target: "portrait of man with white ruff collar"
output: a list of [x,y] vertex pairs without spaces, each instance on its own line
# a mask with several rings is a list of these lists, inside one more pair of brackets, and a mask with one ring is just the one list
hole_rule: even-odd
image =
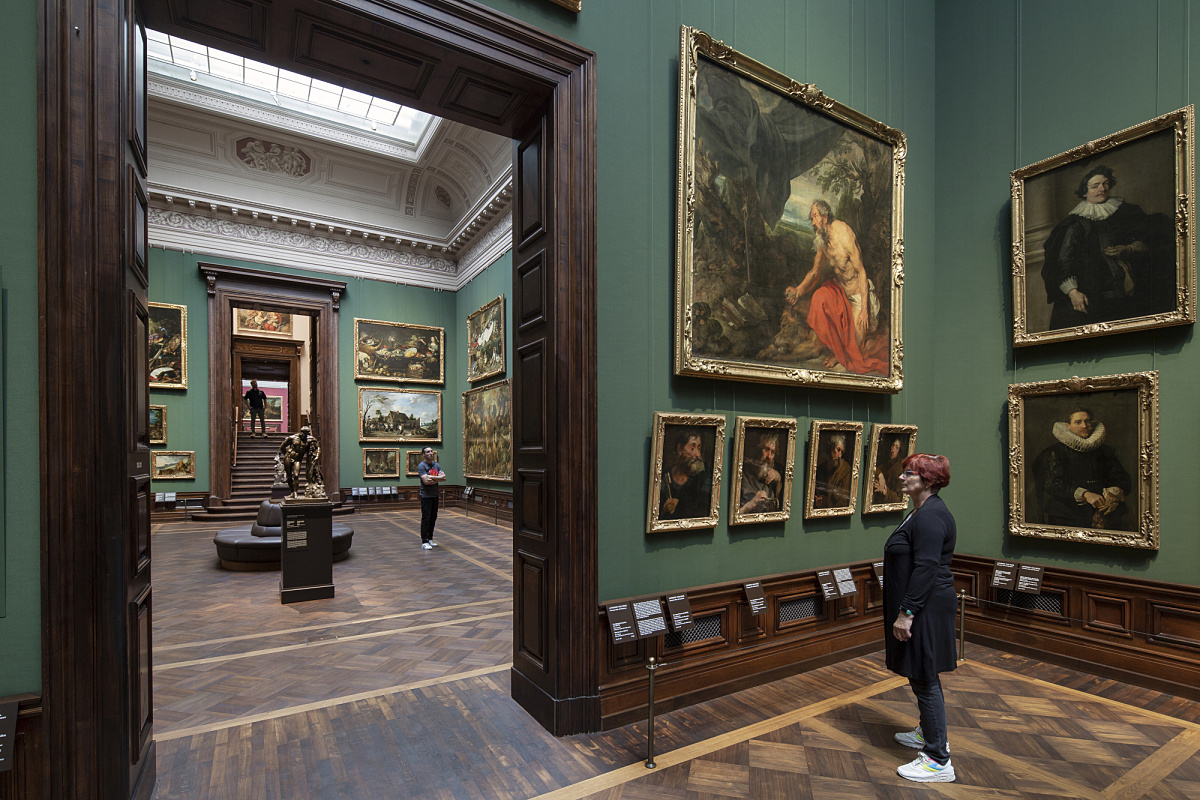
[[1037,454],[1025,479],[1033,484],[1027,487],[1027,522],[1069,527],[1127,531],[1138,530],[1137,493],[1133,491],[1133,481],[1123,464],[1136,465],[1137,449],[1136,435],[1137,427],[1136,408],[1129,403],[1137,397],[1129,392],[1099,392],[1026,399],[1026,454]]

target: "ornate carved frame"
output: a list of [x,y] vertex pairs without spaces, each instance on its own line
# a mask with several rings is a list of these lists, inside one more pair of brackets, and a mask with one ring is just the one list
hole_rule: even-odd
[[[722,415],[713,415],[654,412],[653,442],[647,511],[647,533],[653,532],[715,527],[718,523],[725,436],[726,418]],[[712,471],[712,488],[710,513],[705,517],[688,518],[676,520],[660,520],[658,498],[661,487],[666,443],[666,425],[684,425],[696,427],[713,427],[715,434]]]
[[906,456],[915,453],[917,426],[913,425],[887,424],[872,424],[871,429],[867,463],[864,471],[870,475],[864,483],[862,514],[898,511],[905,511],[909,505],[908,497],[898,503],[872,503],[873,491],[874,469],[877,462],[879,444],[882,437],[889,434],[906,433],[910,434],[909,443]]
[[[443,421],[443,413],[442,392],[435,390],[394,388],[390,387],[360,387],[358,389],[358,400],[357,413],[358,419],[359,441],[363,443],[381,443],[392,442],[407,443],[411,442],[432,443],[442,441]],[[366,437],[364,427],[363,394],[369,391],[384,392],[396,394],[431,395],[437,398],[438,429],[435,437],[422,437],[402,436],[398,435],[393,437]]]
[[181,343],[180,348],[181,378],[178,382],[170,383],[151,383],[151,390],[170,390],[179,389],[186,390],[188,385],[188,343],[187,306],[185,305],[157,302],[148,302],[147,306],[151,311],[151,324],[153,324],[153,309],[161,309],[178,312],[180,319],[180,329]]
[[[1010,385],[1008,399],[1009,441],[1009,534],[1014,535],[1157,550],[1159,546],[1159,509],[1158,498],[1159,450],[1158,372],[1146,372],[1084,378],[1076,377],[1051,381]],[[1086,529],[1024,522],[1026,504],[1025,471],[1031,459],[1025,452],[1025,400],[1032,396],[1063,395],[1128,389],[1137,395],[1136,402],[1138,426],[1138,464],[1131,471],[1141,511],[1137,531],[1132,532],[1090,528]]]
[[[824,95],[814,84],[802,84],[738,52],[698,29],[682,26],[680,44],[680,102],[678,122],[678,139],[675,285],[674,366],[675,374],[791,385],[819,385],[878,392],[898,392],[902,387],[902,320],[904,184],[907,139],[902,132],[870,118]],[[889,287],[877,287],[878,292],[890,291],[889,374],[884,376],[799,367],[762,361],[702,356],[693,351],[693,280],[696,213],[696,139],[698,62],[701,57],[783,96],[785,100],[805,107],[892,148],[891,282]]]
[[503,481],[512,481],[512,474],[504,475],[468,472],[467,451],[467,413],[468,395],[503,389],[509,396],[509,442],[510,466],[511,464],[512,442],[512,415],[511,380],[505,380],[469,389],[462,393],[462,437],[463,471],[464,477],[469,478]]
[[[729,508],[729,525],[784,521],[790,520],[795,457],[797,421],[791,418],[759,417],[738,416],[735,421],[735,441],[731,471],[731,486]],[[755,513],[740,513],[740,498],[747,439],[746,428],[763,428],[776,430],[786,438],[787,453],[780,496],[780,510],[775,512]]]
[[[806,474],[806,491],[804,501],[804,519],[843,516],[852,516],[856,509],[860,472],[863,426],[862,422],[843,422],[814,420],[811,425],[808,459]],[[853,433],[856,438],[853,449],[848,447],[845,455],[850,456],[851,470],[851,479],[848,505],[844,508],[824,508],[818,509],[813,507],[816,480],[815,473],[821,457],[819,450],[819,433],[834,431]]]
[[[1194,161],[1194,106],[1187,106],[1015,170],[1011,174],[1012,217],[1013,331],[1014,347],[1097,336],[1129,331],[1195,323],[1197,316],[1196,295]],[[1072,163],[1122,146],[1163,130],[1174,130],[1176,273],[1176,307],[1168,312],[1048,331],[1028,332],[1027,276],[1026,181]]]
[[[505,373],[507,363],[507,355],[505,348],[506,325],[504,295],[502,294],[467,316],[467,329],[466,340],[468,349],[467,356],[467,380],[472,383]],[[472,331],[474,321],[499,303],[499,329],[501,353],[501,364],[497,369],[487,372],[472,373],[473,362],[471,356],[470,347],[474,340],[475,336]]]
[[[445,383],[445,329],[441,327],[427,326],[408,323],[399,323],[370,319],[354,318],[354,380],[365,380],[406,384],[424,384],[439,385]],[[360,339],[360,326],[364,323],[370,325],[388,326],[401,330],[422,331],[436,336],[439,349],[439,370],[436,378],[408,378],[383,376],[359,371],[358,350]]]
[[[399,478],[400,462],[400,452],[398,448],[364,448],[362,452],[363,454],[363,477],[365,480],[372,479]],[[368,452],[389,452],[395,454],[396,464],[396,471],[383,474],[367,474]]]

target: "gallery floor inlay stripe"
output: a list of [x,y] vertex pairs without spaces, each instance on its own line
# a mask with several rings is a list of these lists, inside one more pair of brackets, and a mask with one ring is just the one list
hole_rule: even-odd
[[1151,756],[1124,775],[1103,792],[1103,800],[1137,800],[1187,761],[1195,757],[1200,748],[1200,730],[1192,729],[1180,734],[1164,745]]
[[340,637],[333,639],[301,643],[251,651],[177,662],[155,663],[154,668],[156,672],[166,670],[228,661],[309,648],[340,644],[360,640],[453,626],[474,622],[511,616],[511,610],[497,613],[462,618],[408,627]]
[[512,666],[512,661],[502,664],[480,669],[353,694],[335,697],[311,703],[283,708],[264,713],[244,716],[217,723],[155,734],[156,741],[165,741],[277,719],[343,704],[456,682],[509,670]]
[[492,606],[498,603],[505,603],[511,607],[511,599],[463,603],[358,619],[352,619],[339,622],[314,624],[310,626],[300,626],[227,637],[155,647],[155,654],[174,650],[196,648],[241,641],[344,627],[371,623],[421,615],[443,613],[469,607]]

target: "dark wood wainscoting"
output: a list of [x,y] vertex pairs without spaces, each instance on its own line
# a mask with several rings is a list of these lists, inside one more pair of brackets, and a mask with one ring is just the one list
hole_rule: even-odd
[[655,673],[655,712],[672,710],[877,650],[882,647],[882,591],[868,561],[849,565],[859,593],[848,598],[825,601],[815,575],[826,567],[760,579],[769,609],[764,614],[752,615],[741,583],[722,583],[686,590],[695,627],[688,630],[615,646],[612,642],[604,607],[623,600],[607,601],[598,609],[602,657],[600,681],[602,729],[606,730],[646,718],[648,658],[653,655],[662,665]]
[[[466,487],[462,485],[442,484],[439,505],[441,509],[457,509],[470,516],[497,523],[511,523],[513,518],[513,498],[511,492],[476,486],[469,497],[464,497],[463,492]],[[396,494],[354,495],[352,488],[340,488],[340,495],[344,502],[366,511],[397,509],[407,509],[420,510],[419,485],[398,485]]]
[[1042,594],[1038,597],[990,588],[994,560],[960,554],[953,561],[957,589],[967,592],[966,638],[970,641],[1184,697],[1200,699],[1200,587],[1044,566]]
[[18,701],[18,715],[15,736],[12,749],[12,769],[0,773],[0,800],[39,800],[44,797],[42,777],[43,760],[42,739],[42,708],[41,697],[33,694],[23,694],[14,696],[0,697],[0,703]]

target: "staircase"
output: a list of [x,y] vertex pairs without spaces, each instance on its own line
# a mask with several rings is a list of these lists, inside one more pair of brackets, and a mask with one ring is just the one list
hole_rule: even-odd
[[[244,431],[238,431],[237,462],[231,469],[231,497],[221,505],[208,507],[206,517],[216,520],[251,520],[255,518],[262,501],[271,499],[271,489],[274,483],[274,458],[288,433],[267,433],[264,438],[256,438]],[[354,507],[335,504],[334,515],[354,512]],[[299,488],[302,493],[306,484],[303,473],[300,477]]]

